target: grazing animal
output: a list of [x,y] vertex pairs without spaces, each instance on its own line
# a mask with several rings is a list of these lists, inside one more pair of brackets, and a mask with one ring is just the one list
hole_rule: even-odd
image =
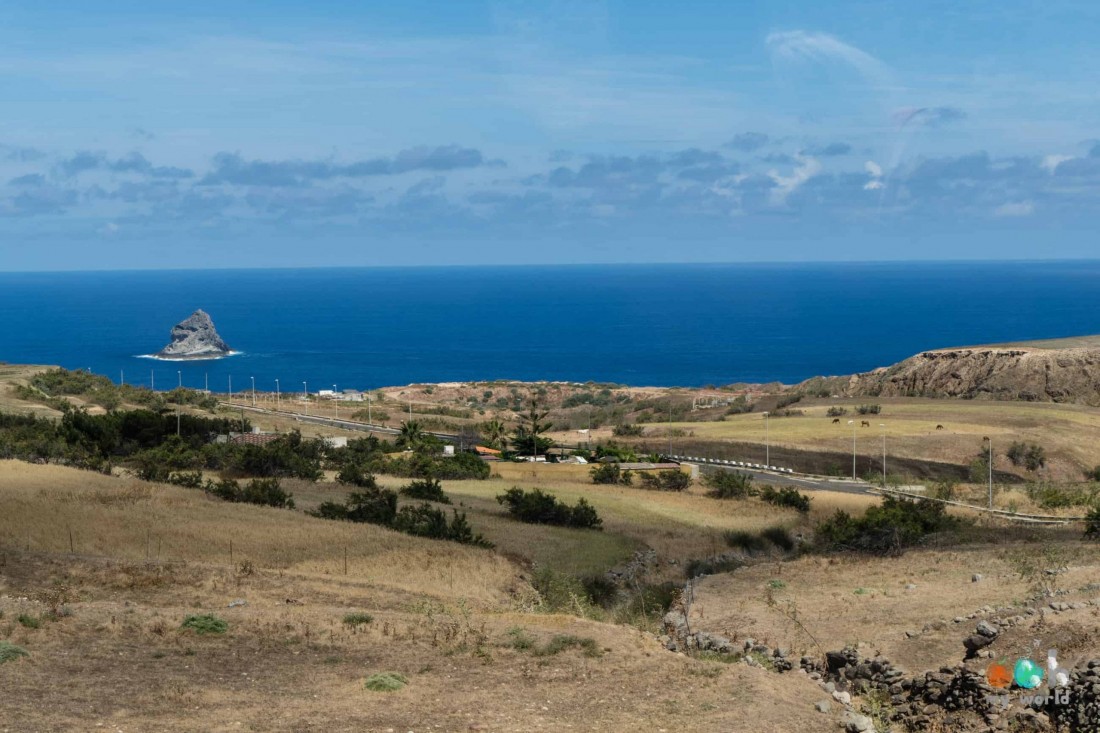
[[838,418],[834,418],[832,421],[833,424],[838,424],[840,423],[840,419]]
[[861,426],[864,427],[870,427],[870,422],[866,421],[861,421]]
[[945,427],[941,424],[939,424],[936,426],[936,430],[943,430],[944,428]]

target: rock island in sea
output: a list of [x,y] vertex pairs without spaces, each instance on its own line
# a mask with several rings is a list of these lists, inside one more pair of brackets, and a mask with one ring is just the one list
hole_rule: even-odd
[[223,357],[233,353],[229,347],[217,332],[209,315],[200,308],[186,319],[173,327],[171,331],[171,343],[153,356],[157,358],[168,359],[207,359]]

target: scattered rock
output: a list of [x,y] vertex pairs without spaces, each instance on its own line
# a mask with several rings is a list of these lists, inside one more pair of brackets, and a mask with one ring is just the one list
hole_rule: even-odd
[[815,704],[815,709],[820,713],[829,713],[832,708],[830,701],[826,700],[822,700]]

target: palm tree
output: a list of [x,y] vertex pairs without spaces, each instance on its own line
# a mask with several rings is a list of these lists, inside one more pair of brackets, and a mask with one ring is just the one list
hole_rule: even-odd
[[418,422],[413,420],[402,422],[400,433],[396,441],[397,447],[407,450],[416,450],[424,441],[426,436],[422,428]]
[[508,440],[508,430],[505,424],[498,419],[494,419],[485,423],[482,427],[482,433],[489,446],[498,450],[507,450]]
[[513,445],[521,452],[534,454],[536,458],[540,452],[544,453],[553,445],[553,441],[540,436],[552,428],[552,424],[548,422],[543,422],[550,412],[544,408],[541,401],[536,397],[529,401],[527,414],[521,416],[522,424],[514,430]]

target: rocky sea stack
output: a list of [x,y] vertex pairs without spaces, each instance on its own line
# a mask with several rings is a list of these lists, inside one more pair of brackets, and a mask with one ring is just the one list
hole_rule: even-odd
[[171,333],[172,342],[154,356],[169,359],[200,359],[215,358],[228,355],[232,353],[229,347],[218,334],[210,317],[207,313],[199,308],[189,317],[172,328]]

